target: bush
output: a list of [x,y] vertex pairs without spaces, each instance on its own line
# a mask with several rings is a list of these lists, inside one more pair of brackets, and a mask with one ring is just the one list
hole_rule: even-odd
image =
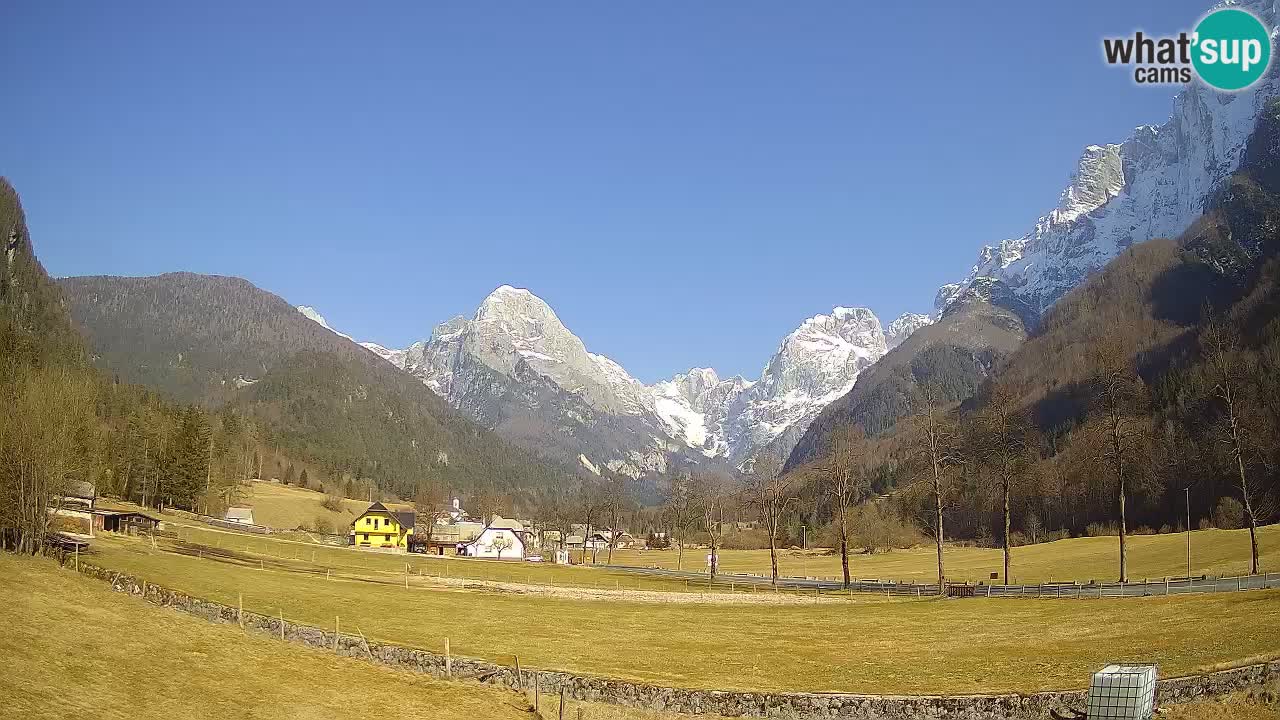
[[1118,536],[1119,532],[1117,525],[1111,522],[1105,523],[1090,523],[1086,529],[1086,536],[1091,537]]
[[654,532],[650,532],[646,538],[646,547],[649,549],[666,549],[671,547],[671,540],[670,535],[665,533],[660,535]]
[[327,494],[321,504],[323,508],[336,512],[341,512],[343,509],[342,497],[335,494]]
[[767,549],[770,545],[767,531],[756,529],[750,530],[741,530],[725,534],[722,539],[721,547],[725,549],[738,550],[750,550]]
[[1232,497],[1222,497],[1213,513],[1213,526],[1222,529],[1239,529],[1245,527],[1246,522],[1244,506],[1240,501]]
[[315,520],[315,530],[317,533],[329,535],[334,534],[334,524],[329,518],[323,515],[318,515]]
[[880,503],[869,503],[859,507],[851,520],[851,546],[864,548],[868,553],[887,552],[893,549],[904,549],[922,544],[925,540],[920,530],[906,520],[891,508]]
[[1069,531],[1065,529],[1044,532],[1041,536],[1041,542],[1052,542],[1065,539],[1069,539],[1071,535]]

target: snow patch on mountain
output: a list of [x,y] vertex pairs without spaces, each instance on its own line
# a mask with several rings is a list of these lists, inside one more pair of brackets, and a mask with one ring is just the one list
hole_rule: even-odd
[[901,315],[889,324],[885,331],[886,344],[888,349],[892,349],[898,345],[917,330],[932,323],[934,318],[925,314],[907,312]]
[[350,336],[336,330],[329,325],[325,319],[314,307],[310,306],[300,305],[295,308],[304,316],[328,330],[340,336],[349,340],[354,340]]
[[[1052,304],[1131,245],[1159,237],[1177,237],[1200,215],[1209,196],[1241,163],[1246,142],[1263,107],[1280,92],[1280,65],[1273,64],[1265,77],[1249,89],[1235,93],[1218,92],[1195,81],[1175,96],[1172,115],[1163,125],[1140,125],[1123,143],[1086,146],[1055,208],[1037,220],[1027,234],[981,248],[977,262],[962,282],[942,286],[934,300],[939,314],[980,282],[999,281],[1011,294],[1010,299],[1034,314],[1044,313]],[[1268,26],[1275,27],[1279,4],[1274,0],[1246,0],[1237,4],[1259,15]]]

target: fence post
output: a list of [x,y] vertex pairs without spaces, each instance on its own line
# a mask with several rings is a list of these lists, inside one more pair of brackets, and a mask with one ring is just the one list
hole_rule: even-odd
[[524,688],[523,683],[523,678],[518,655],[514,655],[514,659],[518,689],[523,692]]
[[446,678],[452,678],[450,644],[448,636],[444,639],[445,659],[445,666]]
[[242,593],[238,593],[237,621],[241,629],[245,628],[244,627],[243,616],[243,604]]
[[540,672],[534,672],[534,710],[535,714],[539,714],[540,676]]
[[283,616],[283,610],[284,609],[280,608],[279,618],[280,622],[280,636],[282,641],[286,640],[285,639],[285,622]]
[[567,699],[567,678],[562,678],[560,689],[560,697],[559,712],[558,714],[559,720],[564,720],[565,718]]
[[339,648],[340,628],[340,617],[335,615],[335,626],[334,647],[334,651],[337,652]]

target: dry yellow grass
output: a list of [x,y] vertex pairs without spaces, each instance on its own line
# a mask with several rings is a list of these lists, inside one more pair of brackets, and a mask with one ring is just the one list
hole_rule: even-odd
[[[349,716],[352,707],[380,714],[452,719],[533,717],[527,710],[528,698],[496,689],[437,680],[244,633],[233,626],[211,624],[110,591],[104,584],[58,569],[51,561],[0,553],[0,622],[0,656],[23,672],[0,673],[0,707],[17,717],[34,719],[80,717],[168,720],[173,717],[234,717],[303,720]],[[1199,702],[1165,709],[1161,716],[1170,720],[1280,720],[1276,707],[1239,695],[1224,700]],[[594,720],[681,720],[689,716],[583,703],[584,717]],[[556,717],[556,698],[543,696],[543,716]]]
[[342,512],[330,510],[322,506],[326,496],[322,493],[282,484],[257,481],[244,486],[244,492],[235,505],[253,507],[254,523],[280,529],[293,529],[299,527],[314,527],[318,518],[324,518],[341,534],[346,532],[352,521],[370,504],[350,499],[342,499]]
[[[1012,578],[1015,582],[1036,583],[1057,580],[1115,580],[1118,572],[1118,538],[1111,537],[1069,539],[1012,549]],[[1247,530],[1205,530],[1191,532],[1193,574],[1234,575],[1249,572],[1249,540]],[[1130,536],[1129,540],[1129,579],[1156,578],[1186,574],[1186,538],[1184,534]],[[936,578],[936,552],[931,546],[871,555],[851,555],[851,572],[855,577],[930,582]],[[943,550],[949,578],[954,580],[985,581],[991,572],[1002,571],[1002,552],[998,549],[950,546]],[[799,551],[782,550],[779,559],[780,573],[791,576],[840,577],[840,555],[824,550]],[[721,555],[721,569],[726,572],[770,573],[769,550],[725,551]],[[622,550],[614,552],[614,564],[676,568],[677,551]],[[1280,524],[1259,529],[1262,570],[1280,571]],[[684,569],[701,570],[705,564],[706,550],[686,549],[684,557]]]
[[760,690],[841,691],[877,693],[954,693],[1058,689],[1083,687],[1091,671],[1118,658],[1156,661],[1165,676],[1185,674],[1254,657],[1273,657],[1280,653],[1275,628],[1280,625],[1280,590],[1116,600],[909,600],[859,599],[843,603],[800,606],[724,606],[591,601],[374,584],[247,568],[166,553],[143,541],[101,538],[95,561],[192,594],[233,605],[242,594],[246,608],[328,628],[338,615],[371,638],[437,650],[448,636],[456,653],[507,663],[517,653],[526,667],[564,670],[687,687]]
[[[104,584],[57,568],[52,561],[0,553],[0,649],[11,671],[0,674],[0,704],[5,716],[36,719],[78,717],[170,720],[175,717],[316,720],[358,715],[456,720],[532,718],[526,698],[511,692],[470,684],[446,682],[245,633],[233,626],[212,624],[111,591]],[[668,720],[679,716],[576,702],[591,720]]]
[[1272,702],[1264,702],[1242,693],[1218,700],[1204,700],[1165,708],[1159,717],[1163,720],[1280,720],[1280,706]]

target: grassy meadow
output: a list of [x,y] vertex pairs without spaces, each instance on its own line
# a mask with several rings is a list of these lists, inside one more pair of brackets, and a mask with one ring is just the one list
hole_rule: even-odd
[[[134,597],[111,592],[105,584],[57,568],[53,561],[0,553],[0,621],[7,630],[0,634],[0,655],[23,673],[0,673],[0,704],[8,715],[33,719],[79,717],[169,720],[175,717],[215,718],[219,717],[318,720],[350,716],[352,707],[377,717],[426,717],[452,720],[533,718],[527,696],[470,683],[448,682],[279,641],[159,608]],[[572,703],[590,720],[667,720],[678,716],[590,703]],[[543,715],[554,718],[555,699],[544,697]]]
[[[1012,582],[1034,584],[1056,580],[1113,581],[1118,575],[1118,537],[1085,537],[1012,548]],[[1249,531],[1209,529],[1191,532],[1192,573],[1226,576],[1249,572]],[[1129,575],[1131,580],[1186,575],[1186,535],[1178,534],[1129,536]],[[930,582],[936,578],[936,550],[932,547],[920,547],[870,555],[850,555],[851,574],[855,577],[905,581]],[[1002,552],[998,549],[951,546],[943,548],[948,577],[956,581],[989,580],[989,573],[1002,571]],[[780,550],[779,567],[781,575],[838,578],[842,576],[839,553],[823,550]],[[719,564],[723,572],[770,574],[769,550],[724,550]],[[676,550],[614,550],[614,565],[653,566],[674,569],[678,563]],[[1262,570],[1280,573],[1280,523],[1259,529]],[[685,549],[683,567],[687,570],[703,570],[707,550]]]
[[334,511],[322,506],[326,496],[322,493],[295,486],[261,481],[255,481],[242,486],[242,492],[235,505],[253,507],[254,523],[278,529],[290,530],[299,527],[314,527],[318,518],[323,518],[331,524],[339,534],[345,533],[355,518],[367,508],[369,503],[345,498],[341,502],[342,511]]
[[847,602],[779,605],[722,605],[586,600],[425,586],[381,584],[241,566],[169,553],[139,538],[98,538],[91,560],[194,595],[234,605],[242,598],[246,609],[329,628],[340,615],[343,628],[359,629],[368,638],[439,650],[448,636],[454,653],[508,663],[518,654],[525,668],[566,670],[684,687],[882,693],[956,693],[1080,688],[1093,670],[1117,658],[1157,661],[1164,676],[1191,673],[1280,655],[1275,628],[1280,626],[1280,591],[1144,598],[1119,601],[969,600],[856,598]]
[[[419,555],[391,555],[309,543],[304,536],[289,538],[238,533],[182,520],[170,523],[183,541],[277,558],[306,561],[339,569],[403,573],[407,563],[414,574],[492,581],[580,587],[699,592],[706,590],[696,582],[640,576],[604,567],[606,553],[599,553],[599,566],[594,568]],[[1072,538],[1013,549],[1013,581],[1035,583],[1056,580],[1115,580],[1116,573],[1117,537]],[[1248,572],[1248,530],[1212,530],[1192,531],[1192,574],[1233,575]],[[937,575],[934,549],[920,547],[872,555],[856,554],[849,557],[853,577],[928,583]],[[1186,571],[1186,536],[1176,534],[1131,536],[1129,554],[1131,580],[1183,575]],[[943,550],[950,579],[958,581],[988,580],[990,572],[1000,572],[1002,564],[1001,550],[949,545]],[[779,550],[779,569],[783,576],[840,578],[840,555],[825,549],[805,551]],[[724,550],[720,566],[725,573],[769,574],[768,550]],[[677,550],[614,550],[613,565],[677,568]],[[1259,530],[1263,570],[1280,571],[1280,525],[1269,525]],[[684,570],[704,570],[706,550],[689,547],[684,554]],[[269,493],[307,493],[295,488],[267,485]],[[738,592],[751,592],[751,586],[740,585]],[[729,590],[717,585],[717,592]]]

